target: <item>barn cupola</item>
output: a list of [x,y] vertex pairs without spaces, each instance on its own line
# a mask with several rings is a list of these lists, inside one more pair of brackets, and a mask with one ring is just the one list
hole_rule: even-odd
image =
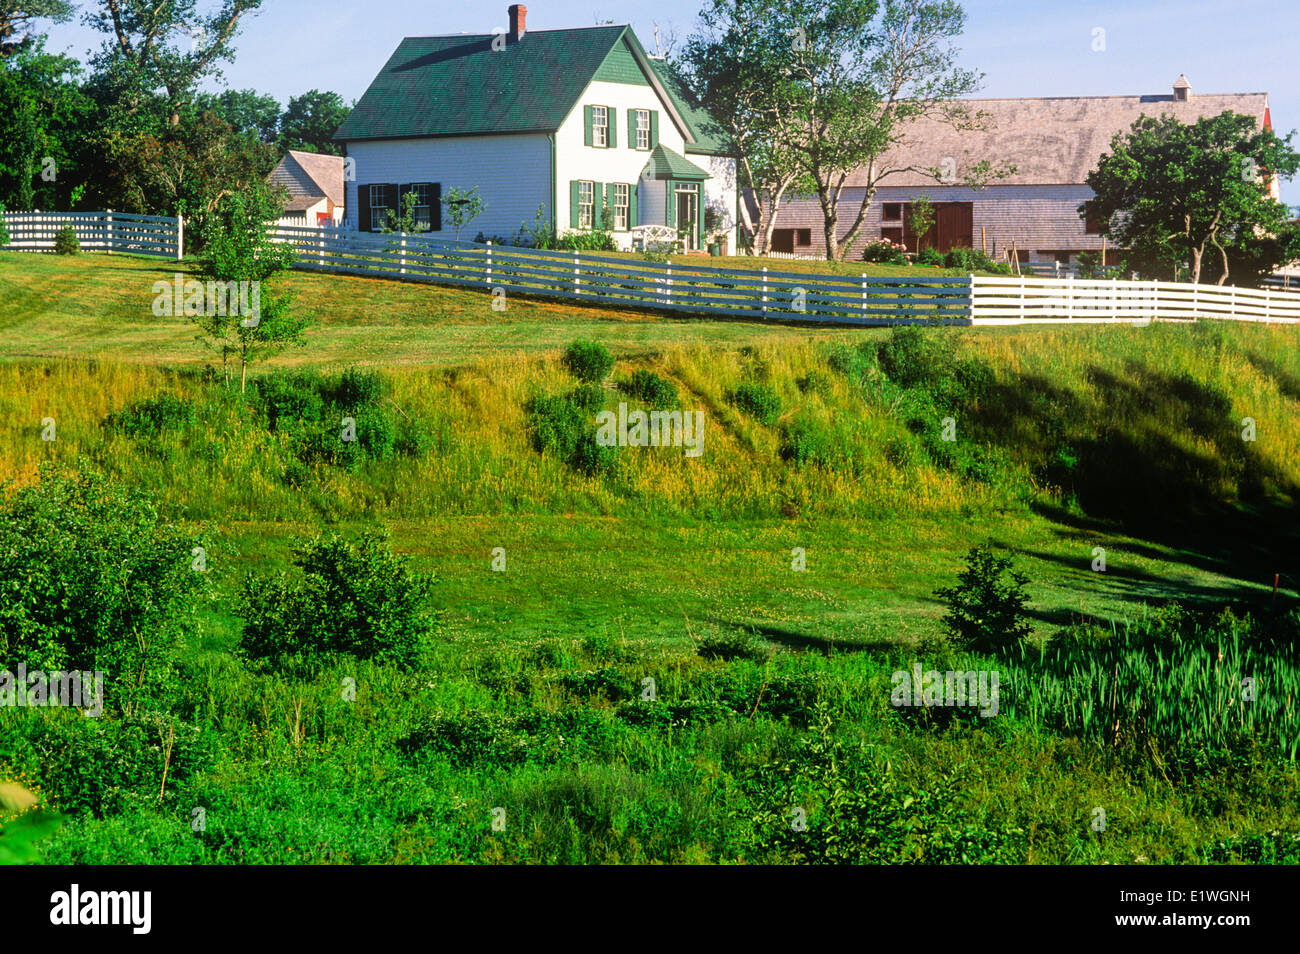
[[1191,90],[1191,86],[1185,76],[1181,74],[1173,85],[1173,92],[1175,101],[1185,102],[1190,100]]
[[526,33],[526,24],[527,6],[520,4],[515,4],[508,8],[509,23],[508,42],[513,44],[519,42]]

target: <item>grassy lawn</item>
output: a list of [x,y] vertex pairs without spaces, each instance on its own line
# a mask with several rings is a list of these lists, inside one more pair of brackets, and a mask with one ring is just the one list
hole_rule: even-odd
[[[1249,615],[1274,627],[1294,626],[1300,554],[1300,329],[1220,324],[927,331],[929,374],[913,379],[892,362],[893,332],[663,317],[518,299],[496,314],[486,294],[390,281],[294,274],[284,282],[318,316],[305,344],[257,368],[248,396],[201,373],[209,361],[186,321],[151,315],[152,282],[170,279],[174,264],[119,256],[0,255],[0,473],[7,499],[45,483],[39,471],[94,472],[153,501],[160,518],[204,543],[210,568],[169,679],[92,741],[61,713],[0,712],[0,772],[33,781],[71,820],[48,847],[47,860],[84,862],[833,861],[841,830],[855,860],[1087,862],[1293,860],[1300,781],[1271,728],[1190,754],[1165,722],[1098,739],[1089,723],[1039,711],[1014,687],[1003,718],[971,722],[891,709],[890,674],[920,659],[944,668],[1001,666],[1016,688],[1050,677],[1025,659],[973,657],[943,639],[941,587],[954,583],[971,547],[990,541],[1026,575],[1031,646],[1134,628],[1192,653],[1194,625],[1221,637]],[[294,551],[318,532],[352,537],[377,524],[414,569],[432,576],[436,638],[413,666],[333,657],[317,668],[265,667],[239,653],[247,587],[293,570]],[[624,447],[601,469],[586,471],[537,444],[541,407],[577,386],[560,355],[575,338],[601,340],[617,361],[595,396],[605,409],[638,402],[632,376],[652,374],[707,421],[702,455]],[[271,427],[264,392],[290,371],[311,373],[306,390],[353,366],[380,371],[382,396],[354,413],[363,426],[389,434],[382,454],[345,461],[328,455],[338,424]],[[132,742],[141,710],[188,730],[159,801],[157,745]],[[117,767],[111,781],[74,785],[59,774],[80,745]],[[806,803],[814,838],[791,843],[779,817]],[[765,420],[737,397],[747,386],[769,396],[775,411]],[[211,832],[188,837],[191,805],[208,806]],[[1105,839],[1087,826],[1096,804],[1115,820]],[[496,838],[491,811],[501,805],[516,822]],[[360,683],[356,705],[339,703],[341,679]],[[1152,694],[1193,691],[1176,679],[1160,679]],[[869,802],[847,809],[836,792],[856,792]],[[1253,666],[1283,665],[1263,647]],[[57,421],[57,440],[41,439],[47,418]]]

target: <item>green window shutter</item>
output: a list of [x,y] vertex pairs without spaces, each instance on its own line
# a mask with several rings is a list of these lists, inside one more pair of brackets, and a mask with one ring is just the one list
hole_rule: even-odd
[[610,183],[605,185],[605,201],[610,211],[612,218],[615,208],[616,194],[616,184]]
[[[393,184],[385,184],[384,189],[384,204],[387,209],[392,211],[400,217],[400,186]],[[383,216],[385,225],[389,224],[387,214]]]
[[370,201],[370,184],[358,184],[357,189],[357,225],[359,231],[368,232],[372,231],[371,226]]
[[658,146],[659,142],[659,112],[656,110],[650,112],[650,147],[652,150]]
[[579,228],[579,222],[580,184],[578,180],[571,181],[570,200],[570,226],[573,228]]
[[639,185],[634,183],[629,185],[629,228],[639,226],[638,207],[638,193]]
[[630,108],[627,112],[627,124],[628,138],[627,143],[629,148],[633,149],[637,149],[637,139],[636,135],[638,110]]
[[593,132],[593,106],[584,106],[584,144],[587,146],[592,146],[594,141]]
[[618,128],[616,119],[617,111],[615,107],[607,107],[607,114],[608,129],[607,142],[607,147],[612,149],[618,147],[618,140],[617,136]]

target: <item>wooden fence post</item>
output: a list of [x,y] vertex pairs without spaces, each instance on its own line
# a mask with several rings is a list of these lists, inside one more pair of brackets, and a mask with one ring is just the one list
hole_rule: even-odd
[[178,209],[177,222],[176,261],[179,262],[183,259],[184,241],[184,235],[183,216]]
[[492,279],[492,241],[487,239],[486,262],[486,284],[491,287]]
[[580,295],[580,256],[576,251],[574,256],[573,289],[575,295]]
[[400,238],[400,257],[399,274],[405,274],[406,270],[406,242],[405,231],[399,232]]
[[[1074,277],[1071,275],[1067,275],[1066,282],[1066,314],[1067,322],[1073,318],[1074,314],[1074,297],[1075,293],[1074,286]],[[1059,261],[1057,264],[1059,273]]]
[[666,304],[671,307],[673,303],[672,296],[672,287],[673,281],[672,276],[671,261],[666,266]]
[[113,252],[113,241],[112,210],[111,208],[106,211],[106,238],[107,254],[111,255]]
[[767,273],[768,271],[767,266],[762,266],[762,311],[765,318],[767,311],[767,288]]
[[864,322],[866,318],[868,294],[867,287],[867,273],[861,273],[862,299],[862,311]]
[[977,317],[976,310],[975,277],[973,272],[968,274],[968,318],[971,324],[974,325]]

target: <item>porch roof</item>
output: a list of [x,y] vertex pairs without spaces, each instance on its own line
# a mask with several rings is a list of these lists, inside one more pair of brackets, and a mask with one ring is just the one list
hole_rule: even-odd
[[692,163],[683,156],[660,144],[650,154],[647,167],[650,177],[657,180],[679,179],[702,180],[712,178],[711,174]]

